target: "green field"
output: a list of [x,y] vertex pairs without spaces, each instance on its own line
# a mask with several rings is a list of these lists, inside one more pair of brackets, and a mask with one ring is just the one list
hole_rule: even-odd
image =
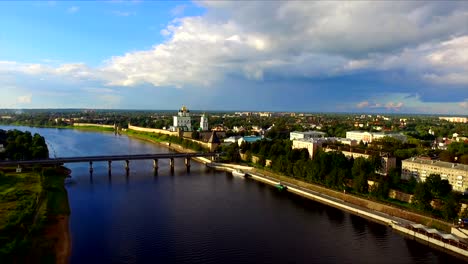
[[44,230],[53,223],[54,216],[63,215],[69,215],[69,210],[67,193],[63,185],[64,179],[63,170],[52,168],[20,173],[11,172],[7,173],[0,172],[0,263],[21,262],[19,263],[40,260],[43,262],[54,262],[54,245],[55,241],[50,241],[44,234]]

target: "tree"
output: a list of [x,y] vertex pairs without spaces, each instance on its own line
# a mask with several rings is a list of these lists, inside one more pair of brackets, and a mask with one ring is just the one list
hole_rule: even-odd
[[197,131],[193,131],[191,135],[192,139],[194,139],[198,140],[200,137],[200,133]]
[[384,199],[388,197],[388,194],[390,189],[390,185],[389,180],[381,176],[377,176],[377,178],[375,182],[370,191],[370,194],[375,197],[380,199]]
[[426,178],[426,183],[428,187],[431,192],[433,197],[439,198],[443,198],[448,195],[451,191],[453,187],[449,184],[448,180],[442,180],[439,174],[431,174]]
[[442,216],[443,216],[445,220],[453,220],[457,218],[459,210],[460,210],[460,205],[457,201],[456,197],[454,193],[449,194],[444,201],[444,203],[442,209]]
[[353,184],[353,188],[359,193],[365,194],[368,193],[369,186],[368,183],[368,176],[365,172],[361,172],[358,176],[354,178]]
[[399,184],[401,180],[401,170],[400,170],[396,168],[391,168],[389,171],[388,176],[389,180],[390,188],[396,188]]
[[455,158],[455,155],[452,153],[448,151],[442,151],[439,155],[440,160],[447,162],[453,162]]
[[465,155],[461,155],[459,159],[459,162],[462,164],[468,165],[468,154],[463,154]]
[[425,182],[420,182],[416,185],[413,197],[412,202],[416,208],[423,210],[428,211],[432,209],[431,203],[432,199],[432,195],[430,190],[428,186]]

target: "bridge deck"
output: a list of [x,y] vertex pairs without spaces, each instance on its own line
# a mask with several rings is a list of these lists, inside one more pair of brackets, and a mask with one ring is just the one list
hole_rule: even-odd
[[207,153],[169,153],[147,154],[123,155],[116,155],[94,156],[73,157],[53,158],[49,159],[33,160],[7,161],[1,161],[0,166],[25,165],[44,164],[57,164],[70,163],[89,162],[110,161],[133,160],[161,159],[178,158],[206,157],[211,157],[219,155],[220,153],[211,152]]

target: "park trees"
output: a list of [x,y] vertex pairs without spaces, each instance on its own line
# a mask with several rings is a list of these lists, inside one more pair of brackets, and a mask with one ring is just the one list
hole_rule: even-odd
[[433,199],[432,194],[430,189],[428,185],[424,182],[420,182],[416,184],[412,201],[413,205],[417,208],[425,211],[429,211],[432,209],[431,205],[432,197]]

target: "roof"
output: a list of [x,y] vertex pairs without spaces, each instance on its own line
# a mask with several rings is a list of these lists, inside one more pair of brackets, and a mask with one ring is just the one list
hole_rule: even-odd
[[262,137],[260,136],[247,136],[243,137],[243,140],[247,142],[254,142],[262,139]]
[[307,135],[311,135],[318,134],[322,135],[326,134],[325,132],[317,131],[306,131],[302,132],[298,131],[294,131],[290,133],[294,133]]
[[468,171],[468,165],[448,162],[437,160],[424,159],[419,157],[408,158],[402,161],[405,162],[421,164],[431,165],[439,167],[457,169],[457,170]]
[[423,230],[426,232],[432,234],[436,234],[440,236],[445,239],[448,239],[453,240],[459,242],[459,239],[453,235],[452,234],[448,234],[438,231],[437,229],[429,228],[421,224],[409,224],[414,228]]
[[218,137],[217,136],[215,131],[212,131],[212,133],[208,141],[208,143],[217,143],[217,144],[221,143]]

